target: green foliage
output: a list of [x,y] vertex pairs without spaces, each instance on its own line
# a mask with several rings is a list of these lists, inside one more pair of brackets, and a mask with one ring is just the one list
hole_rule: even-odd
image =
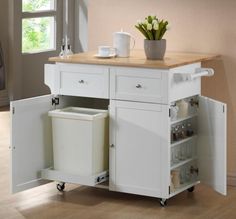
[[49,31],[50,25],[50,18],[48,17],[43,17],[41,18],[40,18],[23,19],[22,24],[22,52],[31,52],[50,49],[50,29]]
[[[50,37],[51,27],[51,17],[41,17],[39,18],[30,18],[22,19],[22,52],[34,52],[38,51],[47,50],[51,48],[50,42],[51,36]],[[46,8],[50,9],[49,5],[50,7],[51,0],[23,0],[22,9],[24,11],[35,12],[33,11],[43,10],[41,9]]]
[[147,40],[161,40],[166,32],[167,30],[168,21],[160,20],[155,16],[147,16],[144,21],[139,21],[135,26],[144,36]]
[[22,10],[23,12],[27,11],[28,12],[32,12],[36,11],[41,10],[44,8],[50,9],[50,6],[51,0],[23,0],[22,3]]

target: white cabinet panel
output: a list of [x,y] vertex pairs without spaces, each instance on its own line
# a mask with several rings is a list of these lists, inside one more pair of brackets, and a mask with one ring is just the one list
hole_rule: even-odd
[[110,93],[111,99],[122,100],[139,101],[143,102],[162,103],[167,104],[168,90],[167,82],[168,74],[168,70],[147,69],[143,68],[144,69],[130,68],[111,68],[110,82],[111,86]]
[[197,69],[201,67],[201,63],[193,63],[195,64],[191,64],[178,67],[169,70],[169,83],[168,87],[169,93],[168,99],[170,103],[177,100],[196,95],[200,95],[201,93],[201,77],[191,80],[186,80],[178,75],[180,73],[193,74],[196,70]]
[[59,93],[63,95],[79,96],[99,98],[103,98],[105,99],[109,98],[109,71],[108,67],[94,66],[83,65],[71,64],[59,64],[58,67],[60,76],[60,80]]
[[68,106],[76,106],[81,104],[77,97],[62,96],[58,96],[57,106],[52,106],[52,101],[53,95],[43,96],[20,100],[11,102],[11,146],[12,180],[12,191],[13,193],[21,191],[41,185],[49,181],[42,180],[41,175],[41,170],[52,167],[53,166],[52,143],[52,135],[51,118],[47,116],[49,111],[55,108],[62,108]]
[[12,173],[12,193],[17,192],[37,186],[45,182],[41,180],[41,175],[40,173],[41,169],[47,168],[52,165],[52,145],[51,122],[47,115],[48,111],[52,109],[52,96],[50,95],[16,101],[11,102],[11,113],[12,117],[11,132],[12,133],[11,140],[11,151]]
[[206,97],[199,97],[199,103],[198,126],[198,149],[199,169],[200,179],[205,183],[213,187],[217,191],[222,194],[226,195],[227,191],[226,178],[227,173],[226,170],[226,158],[227,160],[226,147],[227,145],[226,140],[227,136],[226,131],[226,121],[227,117],[226,104],[216,101]]
[[45,64],[44,67],[44,83],[50,88],[51,94],[59,94],[59,90],[60,78],[57,69],[58,69],[56,64]]
[[166,197],[168,194],[168,161],[168,141],[169,137],[168,130],[168,107],[164,105],[139,103],[120,101],[111,101],[110,108],[110,129],[111,133],[110,138],[110,190],[146,195],[157,197]]

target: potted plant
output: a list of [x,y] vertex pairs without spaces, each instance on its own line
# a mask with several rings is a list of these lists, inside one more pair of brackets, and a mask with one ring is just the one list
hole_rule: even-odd
[[166,49],[166,40],[162,39],[168,28],[167,25],[168,25],[168,21],[160,20],[155,16],[147,16],[144,21],[138,21],[138,22],[135,26],[144,36],[145,37],[144,44],[144,48],[147,59],[151,59],[155,60],[158,59],[163,60]]

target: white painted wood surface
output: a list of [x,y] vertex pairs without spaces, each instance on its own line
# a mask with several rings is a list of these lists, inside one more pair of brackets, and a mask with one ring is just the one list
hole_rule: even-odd
[[11,140],[11,171],[12,183],[11,187],[13,193],[25,190],[40,185],[45,182],[42,181],[40,171],[45,168],[52,166],[52,144],[51,121],[47,115],[49,111],[53,109],[51,102],[52,95],[43,96],[11,102],[11,133],[12,131]]
[[168,106],[157,104],[151,104],[123,101],[111,101],[110,106],[110,128],[112,131],[110,142],[111,147],[110,148],[110,184],[112,190],[117,191],[159,197],[167,196],[166,192],[167,182],[169,178],[168,165],[168,141],[169,137],[168,130]]
[[167,88],[168,80],[168,70],[149,69],[141,68],[131,68],[113,67],[110,71],[110,99],[123,100],[143,102],[149,102],[153,103],[168,104],[168,86]]
[[99,98],[109,99],[109,69],[106,67],[100,66],[69,64],[58,64],[58,73],[60,76],[59,90],[59,94],[64,95],[79,96]]
[[201,181],[211,186],[214,190],[226,196],[227,192],[226,177],[227,173],[226,169],[227,161],[227,154],[226,150],[227,146],[227,141],[226,143],[227,135],[226,131],[227,127],[226,125],[227,119],[227,107],[224,103],[217,101],[211,99],[206,97],[199,97],[199,103],[198,126],[198,143],[197,147],[198,151],[198,158],[199,172]]
[[[170,160],[171,154],[170,129],[171,123],[169,115],[169,109],[172,102],[188,97],[201,94],[201,79],[185,80],[176,77],[177,73],[192,74],[202,65],[198,63],[186,65],[167,70],[126,67],[79,64],[68,64],[57,63],[56,66],[48,66],[49,71],[45,76],[45,81],[50,88],[53,94],[60,94],[66,96],[60,96],[60,102],[57,108],[62,108],[66,106],[76,106],[77,102],[72,96],[104,98],[110,99],[110,123],[109,134],[110,138],[109,167],[110,190],[150,196],[164,198],[169,198],[199,183],[199,179],[189,182],[173,192],[169,192],[171,181],[170,177],[171,167]],[[19,191],[39,185],[40,177],[39,170],[50,167],[51,159],[45,161],[42,152],[47,145],[43,135],[46,130],[48,134],[52,132],[47,124],[44,131],[43,127],[49,122],[41,119],[43,114],[47,113],[51,107],[51,101],[49,97],[12,102],[12,107],[22,109],[22,114],[15,114],[12,118],[12,145],[22,145],[23,151],[12,150],[13,172],[13,191]],[[198,118],[198,132],[196,136],[198,143],[198,159],[193,159],[194,164],[198,163],[200,178],[222,194],[226,194],[226,105],[216,101],[201,97],[199,107],[199,113],[194,116]],[[46,179],[62,179],[67,182],[74,180],[79,183],[79,178],[74,179],[71,175],[51,172]],[[78,84],[82,80],[89,83],[83,88]],[[28,167],[25,163],[37,162],[37,166]],[[35,117],[35,127],[31,128],[32,124],[28,120]],[[25,121],[26,129],[20,129],[21,125]],[[29,136],[30,130],[36,135]],[[28,158],[28,153],[34,156]],[[37,143],[33,144],[36,138]],[[35,161],[32,157],[37,157]],[[17,175],[20,171],[21,176]]]

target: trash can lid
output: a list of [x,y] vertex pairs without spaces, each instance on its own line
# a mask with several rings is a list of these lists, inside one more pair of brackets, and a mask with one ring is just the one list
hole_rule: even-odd
[[63,118],[68,119],[87,120],[94,120],[98,119],[105,118],[108,116],[108,112],[107,110],[93,109],[89,108],[71,107],[66,107],[66,108],[54,110],[48,112],[48,115],[52,117]]

